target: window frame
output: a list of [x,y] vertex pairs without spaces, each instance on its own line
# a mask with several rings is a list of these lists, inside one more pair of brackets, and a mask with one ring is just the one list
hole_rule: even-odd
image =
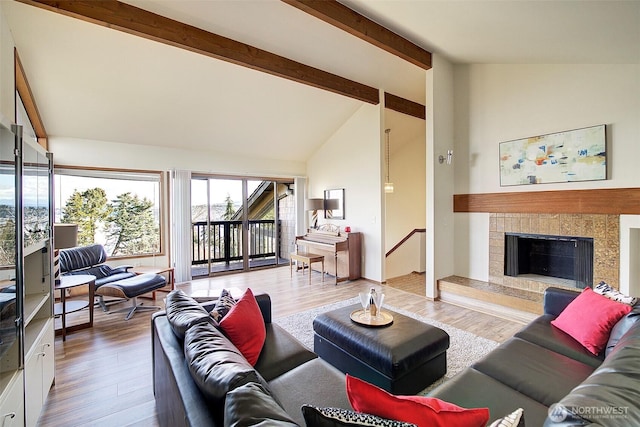
[[[54,164],[54,180],[56,175],[64,175],[61,171],[69,170],[76,171],[86,171],[88,177],[108,179],[109,175],[117,176],[119,174],[136,174],[157,175],[159,186],[159,216],[159,251],[151,254],[122,255],[108,256],[110,260],[138,259],[143,258],[150,258],[166,256],[167,250],[165,242],[165,233],[166,231],[165,222],[166,200],[168,200],[167,187],[167,172],[158,170],[133,169],[100,167],[96,167],[73,165]],[[57,200],[54,196],[54,210],[62,208],[56,205]],[[57,195],[57,189],[54,189],[54,195]]]

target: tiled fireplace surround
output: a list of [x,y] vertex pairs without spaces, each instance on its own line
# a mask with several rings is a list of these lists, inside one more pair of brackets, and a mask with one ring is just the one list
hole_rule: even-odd
[[566,236],[587,237],[594,239],[594,285],[604,280],[614,288],[619,288],[619,273],[620,251],[619,244],[620,224],[619,215],[575,214],[537,214],[515,213],[491,213],[489,221],[489,278],[490,282],[520,289],[541,292],[551,285],[546,283],[514,277],[504,276],[504,248],[505,232]]

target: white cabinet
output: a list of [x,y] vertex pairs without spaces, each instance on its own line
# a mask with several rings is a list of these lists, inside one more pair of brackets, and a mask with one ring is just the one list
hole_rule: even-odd
[[16,427],[25,425],[24,408],[24,388],[22,371],[16,371],[8,378],[8,383],[6,384],[0,397],[0,427]]
[[35,426],[54,378],[55,353],[54,348],[52,255],[52,156],[35,142],[23,140],[21,136],[21,128],[10,124],[0,115],[0,192],[3,196],[0,200],[0,426]]
[[25,402],[26,408],[26,426],[35,426],[38,420],[41,410],[53,381],[54,375],[54,337],[53,320],[49,319],[45,324],[41,334],[33,344],[26,355],[24,368],[25,386],[28,396]]

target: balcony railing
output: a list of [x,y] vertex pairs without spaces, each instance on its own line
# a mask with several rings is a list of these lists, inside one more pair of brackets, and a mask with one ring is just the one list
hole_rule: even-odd
[[[192,222],[192,237],[193,241],[192,258],[192,265],[223,262],[228,264],[232,261],[238,261],[243,259],[242,234],[242,221],[213,221],[209,223],[205,221]],[[276,256],[275,220],[248,220],[248,231],[249,259],[256,259]]]

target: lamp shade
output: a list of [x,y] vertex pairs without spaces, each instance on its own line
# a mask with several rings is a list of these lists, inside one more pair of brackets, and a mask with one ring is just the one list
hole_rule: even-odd
[[78,224],[54,224],[54,249],[62,249],[69,248],[77,246]]
[[311,199],[306,199],[305,202],[305,210],[312,211],[323,210],[324,208],[324,199],[320,198],[313,198]]
[[326,199],[325,202],[324,209],[327,210],[334,210],[339,208],[339,200],[337,199]]

